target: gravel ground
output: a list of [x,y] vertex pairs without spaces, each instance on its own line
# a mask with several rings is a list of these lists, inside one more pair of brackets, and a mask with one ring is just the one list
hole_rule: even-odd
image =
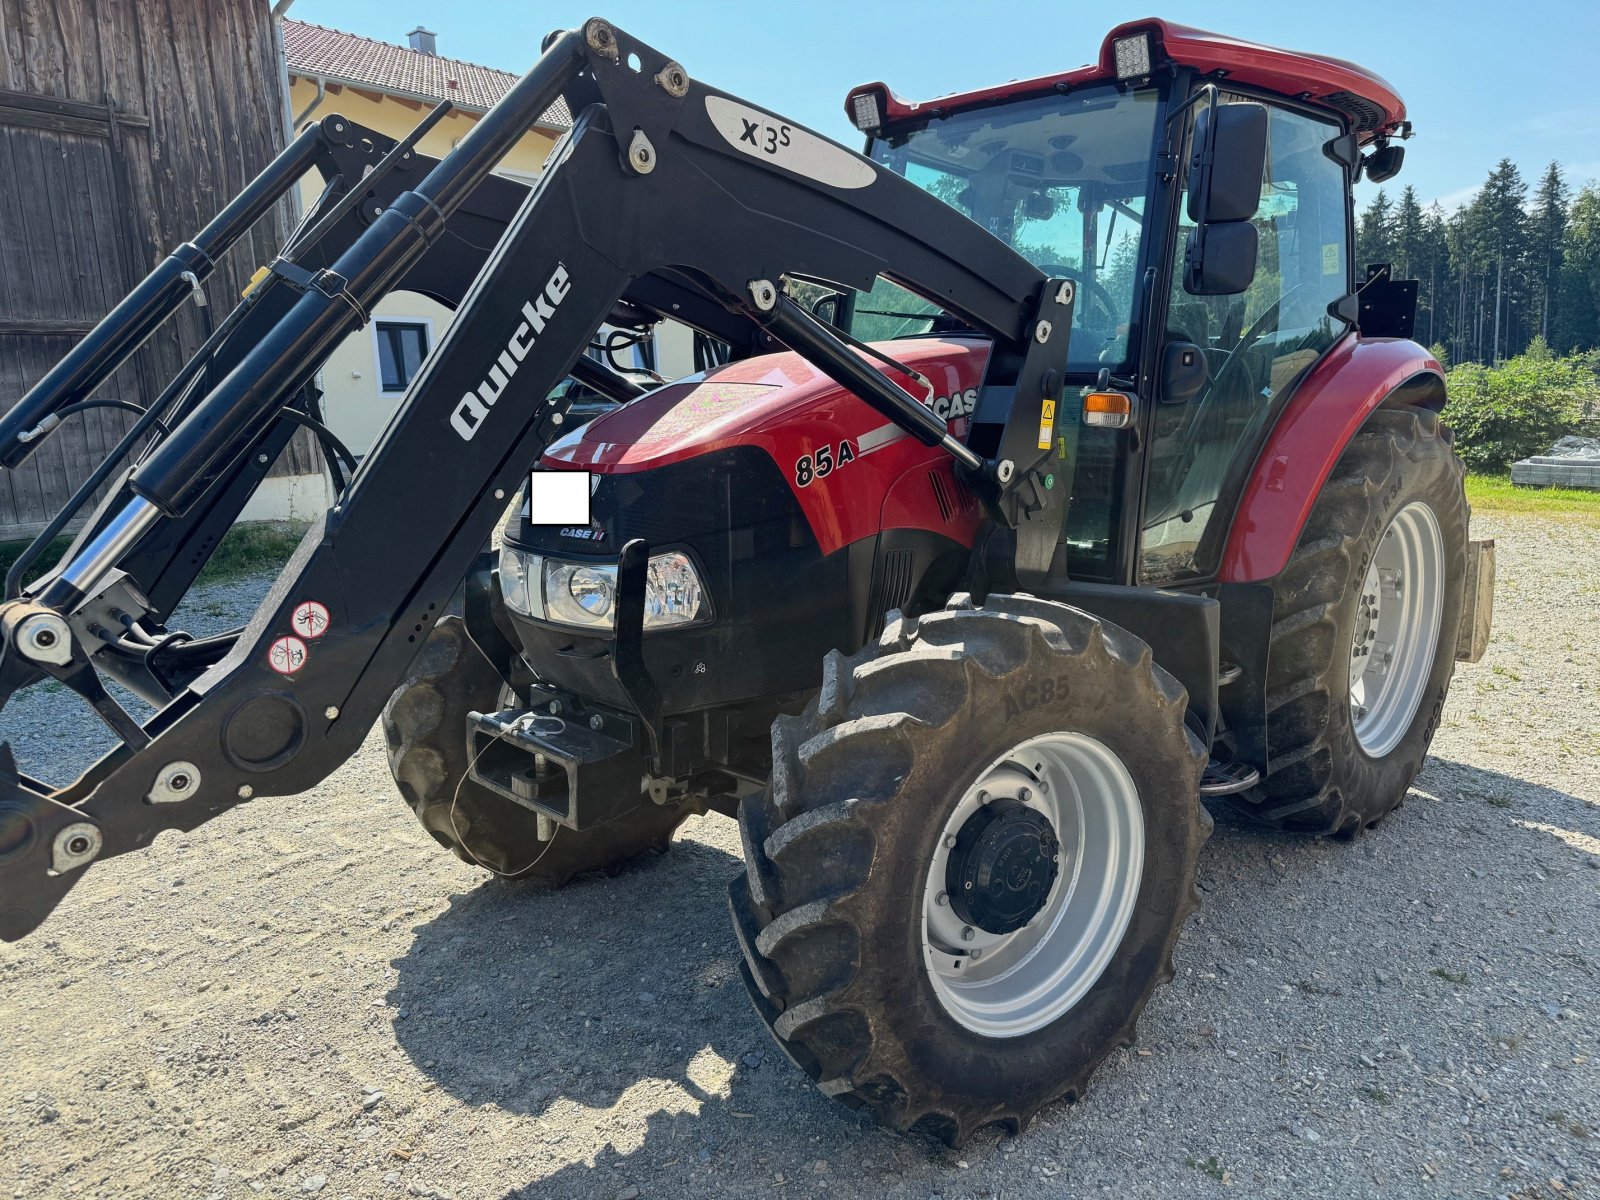
[[[97,865],[41,932],[0,952],[0,1186],[19,1196],[780,1196],[1003,1197],[1109,1195],[1536,1197],[1600,1195],[1600,783],[1600,526],[1552,518],[1488,516],[1475,529],[1500,539],[1497,636],[1484,663],[1460,669],[1433,756],[1403,808],[1377,831],[1345,845],[1262,835],[1221,819],[1200,870],[1205,902],[1178,951],[1178,979],[1149,1005],[1138,1046],[1109,1060],[1083,1104],[1050,1108],[1020,1139],[984,1135],[960,1152],[878,1131],[818,1094],[776,1050],[744,999],[722,896],[739,858],[736,827],[716,817],[690,823],[670,854],[552,895],[494,881],[440,853],[394,797],[377,739],[313,794],[243,807],[188,836],[166,835],[147,855]],[[59,728],[69,696],[27,695],[4,716],[25,761],[58,775],[91,747]],[[246,584],[201,593],[195,623],[221,622],[242,608]]]

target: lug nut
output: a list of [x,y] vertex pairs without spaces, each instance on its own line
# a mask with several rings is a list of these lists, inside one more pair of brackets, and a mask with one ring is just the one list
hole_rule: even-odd
[[972,926],[968,925],[963,927],[961,934],[962,940],[970,942],[975,939],[976,931]]
[[943,907],[948,905],[948,897],[947,893],[942,891],[937,894],[935,902],[937,906]]
[[949,834],[947,833],[944,838],[944,846],[948,849],[954,849],[957,840],[954,834]]

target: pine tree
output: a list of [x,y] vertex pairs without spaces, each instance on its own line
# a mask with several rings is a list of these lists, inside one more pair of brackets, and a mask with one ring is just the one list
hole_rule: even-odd
[[1588,351],[1600,346],[1600,187],[1590,183],[1582,189],[1571,205],[1567,217],[1562,266],[1555,310],[1555,334],[1551,341],[1559,352]]
[[1547,341],[1551,335],[1553,309],[1558,299],[1569,192],[1558,162],[1552,161],[1548,166],[1535,194],[1529,220],[1529,260],[1530,280],[1536,300],[1540,335]]
[[1380,188],[1366,209],[1362,212],[1357,230],[1356,249],[1356,260],[1359,275],[1363,277],[1366,265],[1393,261],[1393,208],[1385,191]]
[[1450,291],[1451,265],[1445,215],[1441,206],[1436,201],[1424,215],[1422,225],[1422,244],[1423,264],[1416,272],[1419,283],[1418,333],[1425,333],[1428,343],[1447,344],[1451,334],[1448,312],[1447,295]]
[[1424,244],[1423,214],[1414,187],[1408,185],[1404,189],[1393,219],[1395,277],[1402,279],[1416,278],[1424,258]]
[[1524,210],[1527,188],[1516,165],[1508,158],[1501,159],[1462,215],[1463,248],[1472,274],[1474,359],[1495,363],[1526,341],[1526,321],[1519,315],[1527,310],[1527,217]]

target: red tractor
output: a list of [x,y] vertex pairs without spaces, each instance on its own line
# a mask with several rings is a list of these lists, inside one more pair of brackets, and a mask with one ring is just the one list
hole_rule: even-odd
[[[1493,556],[1472,540],[1439,363],[1410,339],[1416,285],[1352,264],[1352,185],[1398,172],[1410,123],[1392,87],[1355,65],[1146,20],[1113,29],[1090,67],[914,105],[871,83],[847,98],[864,156],[693,80],[680,65],[598,20],[550,39],[539,65],[441,163],[328,116],[0,421],[0,462],[12,465],[185,297],[192,279],[307,166],[329,179],[323,203],[149,415],[153,446],[122,475],[61,566],[24,590],[15,571],[1,615],[6,692],[54,676],[94,705],[123,743],[79,781],[54,787],[8,768],[0,801],[0,934],[33,929],[90,862],[247,801],[305,790],[351,754],[380,713],[398,788],[435,840],[497,874],[559,883],[665,846],[688,815],[713,810],[738,818],[747,866],[729,896],[751,997],[786,1052],[831,1096],[957,1143],[994,1121],[1017,1129],[1129,1040],[1191,910],[1210,796],[1273,828],[1345,837],[1396,807],[1425,758],[1457,659],[1477,656],[1487,636]],[[321,426],[314,369],[385,291],[403,285],[458,307],[457,318],[383,435],[246,628],[190,641],[164,624],[210,548],[294,428]],[[607,365],[606,349],[671,319],[693,328],[702,372],[645,392]],[[533,189],[488,174],[510,142],[558,95],[580,116]],[[160,710],[141,726],[99,684],[114,676]],[[583,425],[566,376],[615,405]]]

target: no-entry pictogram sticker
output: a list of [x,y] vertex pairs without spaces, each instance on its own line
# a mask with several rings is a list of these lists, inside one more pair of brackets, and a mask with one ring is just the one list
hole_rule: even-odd
[[295,606],[291,616],[291,625],[295,633],[301,638],[308,640],[314,640],[322,636],[328,629],[330,622],[330,614],[326,606],[316,600],[306,600]]
[[297,672],[305,663],[308,653],[307,645],[299,637],[286,636],[276,639],[270,646],[268,652],[268,665],[275,671],[284,675],[291,675]]

